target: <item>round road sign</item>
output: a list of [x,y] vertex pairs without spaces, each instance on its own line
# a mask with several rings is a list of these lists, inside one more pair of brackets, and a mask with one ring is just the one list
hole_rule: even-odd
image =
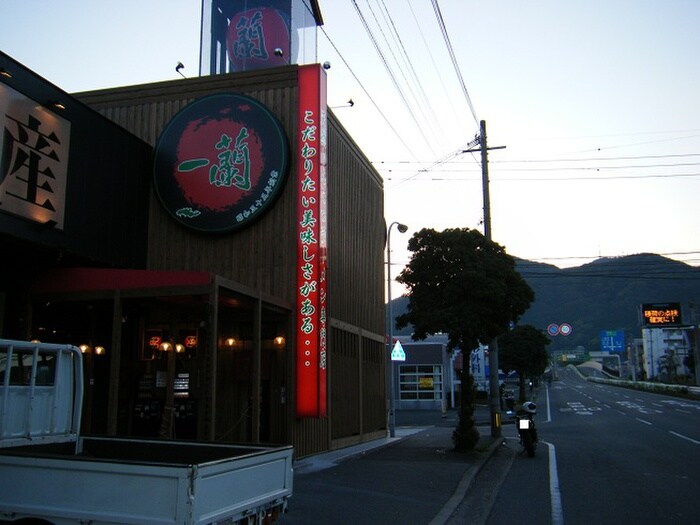
[[553,323],[547,326],[547,333],[551,336],[555,336],[559,334],[560,333],[560,329],[559,325]]

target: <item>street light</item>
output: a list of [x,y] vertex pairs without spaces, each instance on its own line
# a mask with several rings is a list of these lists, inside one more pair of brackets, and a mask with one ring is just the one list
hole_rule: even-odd
[[[395,224],[400,233],[405,233],[408,228],[406,225],[395,221],[390,224],[387,230],[387,277],[388,285],[387,289],[388,309],[388,319],[389,353],[391,353],[393,342],[393,328],[394,324],[393,319],[391,291],[391,286],[392,282],[391,277],[391,229]],[[395,400],[394,385],[395,381],[394,374],[394,361],[390,359],[391,374],[390,377],[390,417],[389,425],[390,429],[390,437],[395,437]]]

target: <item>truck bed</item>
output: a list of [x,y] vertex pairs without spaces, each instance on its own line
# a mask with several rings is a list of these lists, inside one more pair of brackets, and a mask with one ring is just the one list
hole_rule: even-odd
[[155,524],[176,523],[181,524],[232,523],[247,516],[263,513],[269,508],[283,509],[292,491],[292,462],[293,450],[291,446],[264,446],[98,437],[80,437],[77,443],[55,443],[0,449],[0,519],[24,516],[42,517],[54,523],[75,523],[79,520],[89,520],[93,523]]

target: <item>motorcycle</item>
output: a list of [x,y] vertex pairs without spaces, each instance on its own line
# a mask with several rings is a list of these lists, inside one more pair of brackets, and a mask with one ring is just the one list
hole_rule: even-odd
[[535,457],[535,450],[538,439],[534,418],[536,411],[536,405],[533,401],[528,401],[523,404],[521,408],[516,414],[516,423],[521,444],[529,457]]

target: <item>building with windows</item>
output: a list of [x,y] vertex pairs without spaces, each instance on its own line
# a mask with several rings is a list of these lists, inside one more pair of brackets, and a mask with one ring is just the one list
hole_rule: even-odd
[[663,381],[672,382],[689,375],[690,371],[686,365],[686,358],[694,353],[691,344],[694,327],[675,326],[675,327],[642,328],[642,345],[643,351],[642,360],[645,377],[649,379],[657,379]]
[[399,338],[405,354],[405,361],[393,361],[388,366],[394,366],[394,389],[395,409],[400,410],[442,410],[447,408],[454,396],[455,382],[456,378],[452,365],[452,360],[447,351],[447,346],[445,342],[412,342],[405,338]]
[[[0,238],[0,337],[84,345],[86,384],[83,431],[98,434],[293,444],[300,457],[387,435],[383,257],[385,241],[382,180],[324,101],[326,71],[318,64],[285,63],[218,74],[69,95],[7,55],[0,52]],[[217,22],[229,23],[234,13]]]

